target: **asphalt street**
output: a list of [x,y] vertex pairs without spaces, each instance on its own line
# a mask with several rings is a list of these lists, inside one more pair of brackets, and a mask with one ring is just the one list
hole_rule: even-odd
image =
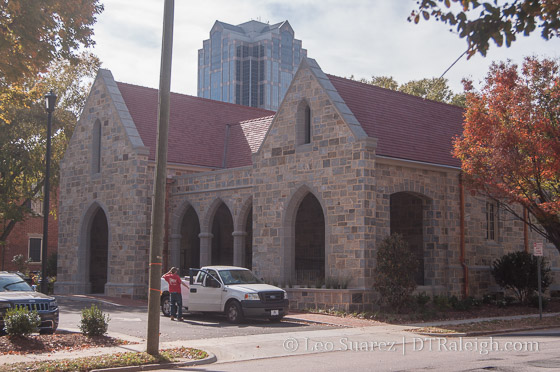
[[[333,326],[290,321],[272,322],[265,320],[250,320],[238,325],[228,323],[224,316],[208,314],[189,314],[183,322],[171,321],[169,317],[160,316],[160,341],[165,342],[169,341],[206,339],[210,338],[240,336],[298,331],[309,331],[333,328]],[[145,339],[147,332],[147,306],[133,307],[120,305],[106,301],[72,297],[57,296],[60,309],[60,320],[59,329],[72,330],[77,330],[81,317],[81,310],[94,304],[101,308],[110,317],[109,332],[115,334],[119,334],[141,339]]]

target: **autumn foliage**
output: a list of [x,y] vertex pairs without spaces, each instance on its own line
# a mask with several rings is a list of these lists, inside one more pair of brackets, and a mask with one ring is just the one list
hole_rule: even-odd
[[510,205],[519,204],[526,208],[535,222],[534,227],[560,250],[560,78],[558,62],[548,59],[526,58],[521,68],[511,63],[496,63],[492,65],[480,92],[473,90],[471,82],[465,82],[467,104],[463,135],[454,141],[454,155],[462,161],[462,168],[471,187],[496,200],[505,202],[504,206],[513,213],[519,215]]

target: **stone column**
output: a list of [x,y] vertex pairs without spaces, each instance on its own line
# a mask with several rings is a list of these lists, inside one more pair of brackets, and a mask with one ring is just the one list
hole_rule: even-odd
[[199,233],[200,243],[200,267],[204,266],[211,265],[211,251],[213,235],[212,233]]
[[180,267],[180,248],[182,235],[180,234],[171,234],[170,238],[171,242],[170,247],[169,266],[172,267]]
[[245,266],[245,244],[247,233],[244,231],[235,231],[232,233],[233,239],[233,265],[243,267]]

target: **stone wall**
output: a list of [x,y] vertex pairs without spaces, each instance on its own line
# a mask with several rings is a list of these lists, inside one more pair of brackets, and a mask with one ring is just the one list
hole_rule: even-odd
[[[341,111],[327,91],[328,84],[309,68],[300,68],[259,151],[253,156],[254,204],[254,228],[253,251],[255,271],[265,273],[268,279],[281,283],[289,283],[295,280],[294,272],[295,222],[298,207],[308,193],[312,193],[321,205],[325,221],[326,278],[352,277],[350,287],[363,287],[366,283],[366,269],[371,266],[372,243],[375,232],[373,217],[373,172],[376,143],[374,139],[357,137],[343,117]],[[309,105],[311,112],[311,142],[306,144],[298,144],[297,113],[302,102]]]
[[[101,208],[107,217],[109,229],[107,281],[105,295],[124,297],[147,297],[147,275],[150,226],[149,221],[149,192],[152,174],[147,172],[148,152],[136,138],[130,136],[130,117],[110,73],[106,71],[98,75],[61,165],[59,225],[58,275],[55,291],[59,293],[90,293],[89,270],[89,225],[97,209]],[[92,128],[97,119],[101,124],[101,173],[92,173]]]
[[243,257],[246,246],[246,222],[252,207],[252,167],[242,167],[229,170],[222,170],[177,176],[171,191],[170,209],[170,247],[171,265],[178,264],[181,241],[181,231],[183,216],[189,207],[193,207],[199,219],[200,225],[200,266],[211,264],[212,230],[212,223],[217,210],[221,204],[225,204],[232,216],[233,222],[234,265],[245,266]]

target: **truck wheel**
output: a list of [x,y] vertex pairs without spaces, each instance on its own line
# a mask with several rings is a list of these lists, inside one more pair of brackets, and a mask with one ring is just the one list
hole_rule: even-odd
[[240,323],[243,319],[243,315],[242,310],[240,304],[236,301],[232,301],[227,304],[225,313],[228,321],[235,324]]
[[169,294],[163,294],[161,300],[161,310],[164,316],[169,317],[171,313],[170,297]]

